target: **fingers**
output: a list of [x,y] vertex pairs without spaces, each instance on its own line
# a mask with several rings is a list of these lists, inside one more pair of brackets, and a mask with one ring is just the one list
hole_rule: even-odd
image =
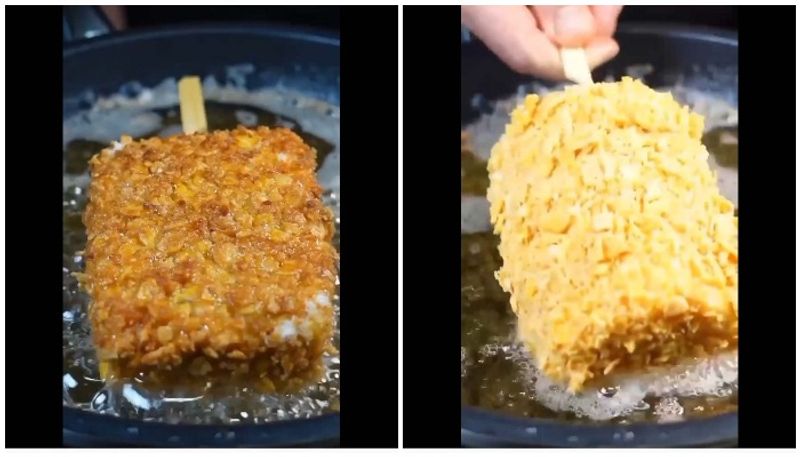
[[619,45],[614,39],[607,37],[599,37],[592,40],[585,48],[588,63],[591,69],[593,69],[614,58],[619,52]]
[[590,68],[593,69],[615,57],[619,51],[619,46],[612,38],[622,6],[536,6],[532,8],[540,26],[552,41],[563,47],[579,46],[584,47]]
[[560,79],[564,77],[558,50],[548,37],[539,29],[536,19],[526,6],[461,6],[462,23],[470,29],[486,46],[515,71],[527,74],[532,74],[549,79]]
[[617,26],[618,18],[622,10],[622,6],[591,6],[590,8],[594,17],[597,35],[602,36],[609,37],[613,36]]
[[461,6],[462,22],[493,52],[510,67],[517,72],[554,80],[564,79],[564,74],[558,47],[584,47],[589,65],[593,69],[615,57],[619,51],[619,46],[612,38],[622,6],[570,6]]
[[616,28],[616,22],[622,7],[612,6],[589,7],[585,6],[535,6],[531,8],[538,22],[539,26],[552,41],[562,47],[570,47],[575,46],[584,47],[589,65],[593,69],[610,60],[619,53],[619,45],[611,38]]
[[107,18],[115,30],[124,30],[127,25],[127,18],[125,8],[124,6],[100,6],[101,11],[105,14]]
[[574,6],[534,6],[532,9],[540,26],[547,36],[556,44],[563,47],[574,47],[583,46],[597,35],[595,19],[591,9],[587,6]]

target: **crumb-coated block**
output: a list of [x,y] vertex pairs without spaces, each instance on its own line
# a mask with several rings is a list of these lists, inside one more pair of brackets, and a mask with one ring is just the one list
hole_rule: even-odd
[[511,294],[511,305],[518,318],[519,334],[540,367],[550,378],[567,383],[573,391],[604,375],[673,364],[685,359],[736,348],[738,344],[738,223],[733,204],[721,195],[708,161],[708,152],[701,142],[703,118],[678,104],[669,93],[660,93],[626,77],[620,82],[571,87],[542,97],[531,95],[515,110],[489,161],[491,215],[504,263],[497,276],[504,289]]
[[234,130],[131,141],[129,137],[91,158],[91,185],[84,220],[87,231],[86,270],[79,278],[91,297],[90,314],[93,336],[104,376],[125,376],[143,371],[201,378],[246,375],[262,381],[272,389],[296,386],[318,376],[323,353],[331,348],[337,253],[331,242],[334,230],[332,213],[324,206],[315,173],[316,152],[291,130],[261,127],[252,130],[240,127]]

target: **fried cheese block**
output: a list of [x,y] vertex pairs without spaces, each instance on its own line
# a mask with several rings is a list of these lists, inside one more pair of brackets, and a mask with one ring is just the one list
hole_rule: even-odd
[[677,103],[670,94],[657,92],[628,77],[619,82],[576,86],[540,97],[531,94],[514,111],[504,134],[494,148],[489,162],[491,219],[499,238],[503,265],[496,275],[503,288],[511,294],[511,305],[518,318],[518,335],[531,352],[540,369],[554,380],[566,383],[572,392],[582,389],[586,383],[613,372],[618,374],[673,364],[689,357],[714,354],[738,346],[738,223],[733,204],[722,195],[707,161],[709,154],[701,142],[703,118]]
[[164,382],[246,376],[259,381],[270,390],[295,389],[320,375],[322,354],[329,349],[334,323],[332,300],[335,289],[337,252],[331,243],[334,230],[332,213],[322,204],[320,187],[315,178],[316,152],[290,130],[261,127],[251,130],[240,127],[234,130],[132,141],[129,137],[91,158],[90,198],[84,217],[88,237],[85,272],[79,278],[91,297],[90,316],[94,341],[104,376],[128,377],[143,371]]

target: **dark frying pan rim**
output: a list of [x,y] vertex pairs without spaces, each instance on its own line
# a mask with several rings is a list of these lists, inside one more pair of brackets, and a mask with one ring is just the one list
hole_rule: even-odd
[[627,425],[583,424],[574,424],[548,419],[523,418],[468,406],[462,406],[461,419],[462,442],[466,441],[466,444],[482,442],[492,446],[578,447],[679,447],[726,446],[735,445],[738,435],[738,413],[725,413],[715,417],[672,423],[640,423]]
[[[231,447],[263,446],[281,447],[338,443],[340,417],[338,412],[305,419],[294,419],[271,422],[256,425],[250,424],[228,425],[182,424],[169,424],[161,422],[150,422],[96,413],[65,406],[63,410],[64,429],[69,432],[88,437],[92,440],[120,444],[147,446],[212,447],[216,446]],[[233,433],[229,439],[229,433]]]
[[713,42],[730,46],[738,47],[738,33],[734,31],[712,27],[700,26],[691,26],[683,24],[630,22],[632,23],[628,23],[620,24],[617,29],[617,34],[645,34],[688,39],[706,42]]
[[[628,425],[586,424],[577,424],[549,419],[525,418],[495,411],[462,405],[461,418],[462,445],[485,446],[586,447],[681,447],[704,446],[735,446],[738,439],[738,412],[725,413],[714,417],[673,423],[640,423]],[[655,35],[715,43],[738,48],[738,34],[733,31],[709,27],[674,24],[629,23],[618,26],[617,34],[628,35]]]
[[[94,441],[141,446],[260,446],[281,447],[311,445],[337,445],[339,438],[340,413],[331,413],[311,418],[282,420],[263,424],[215,425],[171,424],[160,422],[148,422],[100,414],[64,405],[63,410],[63,428],[65,433]],[[312,42],[339,48],[340,43],[338,33],[306,27],[285,26],[268,23],[198,24],[148,28],[110,34],[64,44],[63,59],[92,50],[145,39],[204,34],[256,35],[286,39],[294,41]],[[130,433],[128,429],[137,429],[137,434]],[[228,440],[229,432],[234,432]]]
[[201,23],[155,27],[150,27],[113,33],[92,38],[65,43],[63,47],[63,58],[68,58],[76,54],[94,49],[122,44],[133,41],[139,41],[144,39],[206,34],[257,35],[287,39],[297,41],[313,42],[338,47],[340,43],[339,34],[331,31],[313,28],[288,26],[265,22],[259,23],[254,22],[250,23],[221,24],[217,23],[209,24]]

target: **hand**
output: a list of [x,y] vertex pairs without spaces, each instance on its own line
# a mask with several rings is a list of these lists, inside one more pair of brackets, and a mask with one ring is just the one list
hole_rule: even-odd
[[127,28],[127,18],[126,11],[124,6],[118,6],[100,6],[101,11],[103,12],[108,20],[111,24],[114,30],[118,31],[123,30]]
[[622,6],[461,6],[461,22],[479,38],[502,60],[515,71],[551,80],[564,80],[564,75],[558,47],[584,47],[589,64],[592,69],[613,58],[620,51],[617,42],[612,38]]

